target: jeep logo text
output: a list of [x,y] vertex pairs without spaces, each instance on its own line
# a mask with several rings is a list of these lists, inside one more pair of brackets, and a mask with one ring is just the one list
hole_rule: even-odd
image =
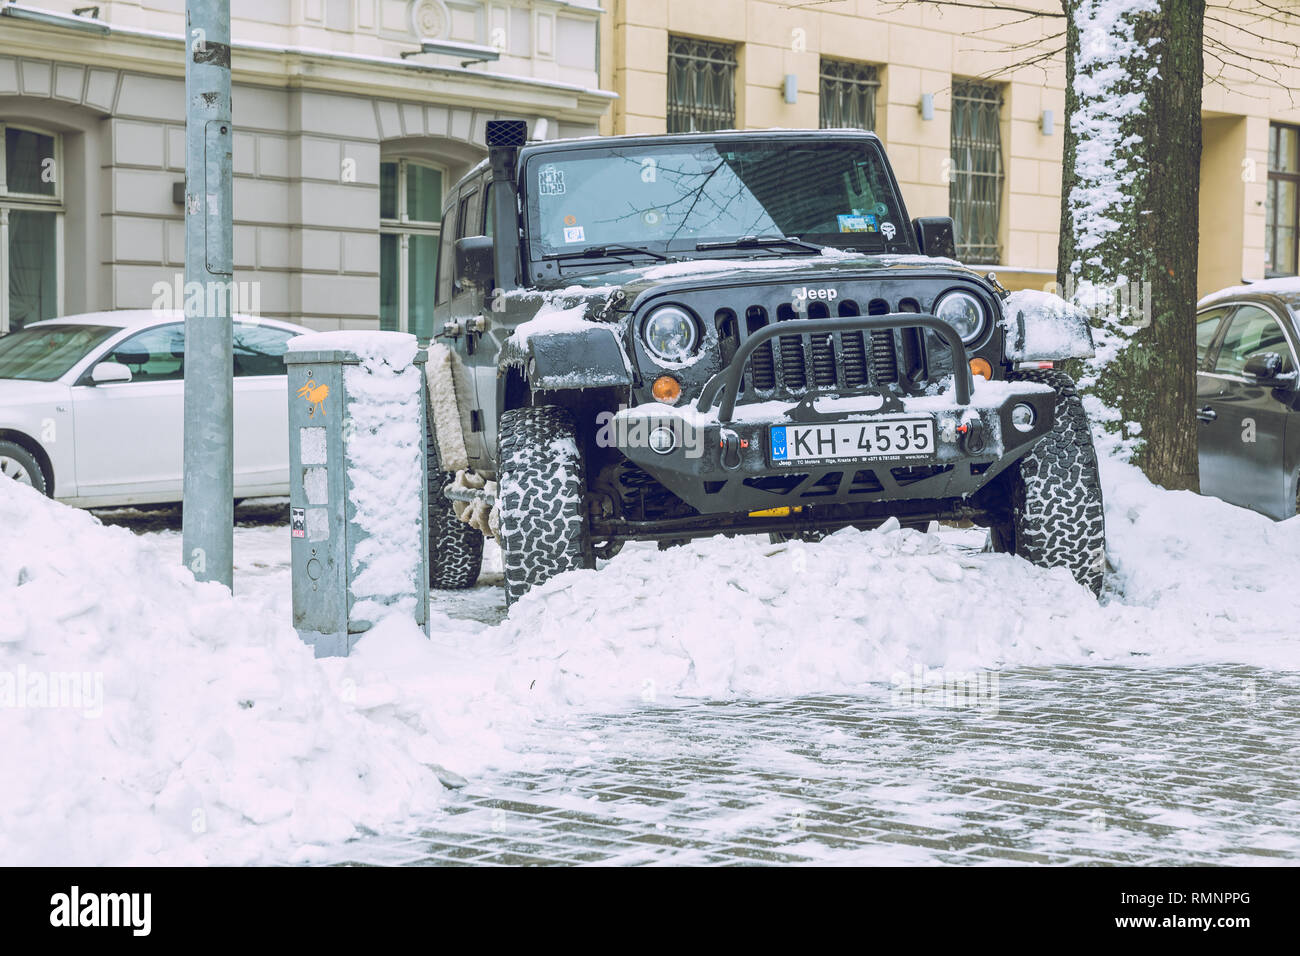
[[794,299],[799,300],[833,300],[837,298],[837,290],[826,288],[815,289],[808,287],[803,287],[794,289]]

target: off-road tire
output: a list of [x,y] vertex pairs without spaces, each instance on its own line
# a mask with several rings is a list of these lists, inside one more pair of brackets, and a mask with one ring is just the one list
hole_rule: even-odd
[[427,419],[426,433],[427,437],[429,586],[438,589],[466,589],[474,586],[481,572],[484,538],[481,532],[458,518],[443,490],[456,476],[442,468],[436,434],[432,421]]
[[0,457],[9,461],[12,473],[7,469],[3,474],[4,480],[18,480],[25,484],[28,484],[43,495],[49,496],[50,492],[48,479],[36,458],[22,446],[10,441],[0,441]]
[[507,411],[501,417],[498,434],[500,533],[507,605],[522,597],[530,588],[568,570],[595,566],[583,508],[585,467],[575,422],[569,410],[554,406],[534,406]]
[[1099,595],[1105,571],[1105,533],[1103,500],[1097,460],[1087,416],[1073,379],[1056,369],[1013,372],[1008,379],[1050,385],[1057,393],[1054,424],[1025,457],[1000,476],[1007,513],[1004,520],[992,522],[989,541],[994,551],[1014,553],[1040,567],[1066,567],[1079,583]]
[[769,533],[769,542],[773,544],[785,543],[790,541],[797,540],[807,543],[817,543],[827,538],[828,532],[821,530],[814,529],[793,532],[781,531]]

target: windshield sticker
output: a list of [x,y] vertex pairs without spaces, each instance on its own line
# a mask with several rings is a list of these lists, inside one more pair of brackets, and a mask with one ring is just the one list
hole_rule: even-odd
[[553,165],[545,165],[539,171],[539,193],[543,196],[556,196],[565,195],[566,191],[564,179],[564,172]]
[[563,231],[565,243],[573,243],[585,241],[585,234],[584,227],[579,226],[573,227],[566,227]]
[[871,232],[879,232],[877,215],[868,213],[869,214],[852,214],[848,215],[842,214],[837,216],[840,233]]
[[896,233],[896,227],[890,222],[885,222],[880,225],[880,230],[886,240],[888,241],[892,241]]
[[571,214],[564,216],[563,221],[565,226],[573,226],[577,224],[577,220],[575,216]]
[[662,219],[661,214],[656,210],[652,209],[645,211],[642,215],[642,220],[645,225],[653,227],[658,225]]
[[889,212],[889,207],[883,202],[877,202],[874,207],[874,210],[878,215],[883,216]]

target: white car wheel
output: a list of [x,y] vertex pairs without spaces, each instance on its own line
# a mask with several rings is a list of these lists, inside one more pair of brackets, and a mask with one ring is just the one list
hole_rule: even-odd
[[34,488],[42,494],[48,494],[47,482],[45,474],[36,460],[26,449],[12,442],[0,440],[0,480],[12,480]]
[[12,458],[0,456],[0,475],[32,487],[33,481],[30,472],[23,464]]

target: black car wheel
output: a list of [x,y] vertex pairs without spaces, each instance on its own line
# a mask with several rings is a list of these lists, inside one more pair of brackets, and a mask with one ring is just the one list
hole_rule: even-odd
[[0,478],[11,480],[30,486],[44,495],[48,496],[50,492],[45,474],[36,459],[24,447],[9,441],[0,441]]
[[507,604],[523,596],[528,590],[567,570],[595,566],[583,509],[585,483],[584,462],[574,419],[568,410],[553,406],[537,406],[506,411],[501,417],[498,435],[500,533]]
[[1011,380],[1049,384],[1057,393],[1054,424],[1026,456],[999,477],[999,518],[990,524],[990,542],[994,551],[1014,553],[1043,568],[1067,567],[1078,582],[1099,595],[1105,571],[1105,542],[1104,509],[1098,465],[1087,416],[1073,379],[1056,369],[1012,373]]

